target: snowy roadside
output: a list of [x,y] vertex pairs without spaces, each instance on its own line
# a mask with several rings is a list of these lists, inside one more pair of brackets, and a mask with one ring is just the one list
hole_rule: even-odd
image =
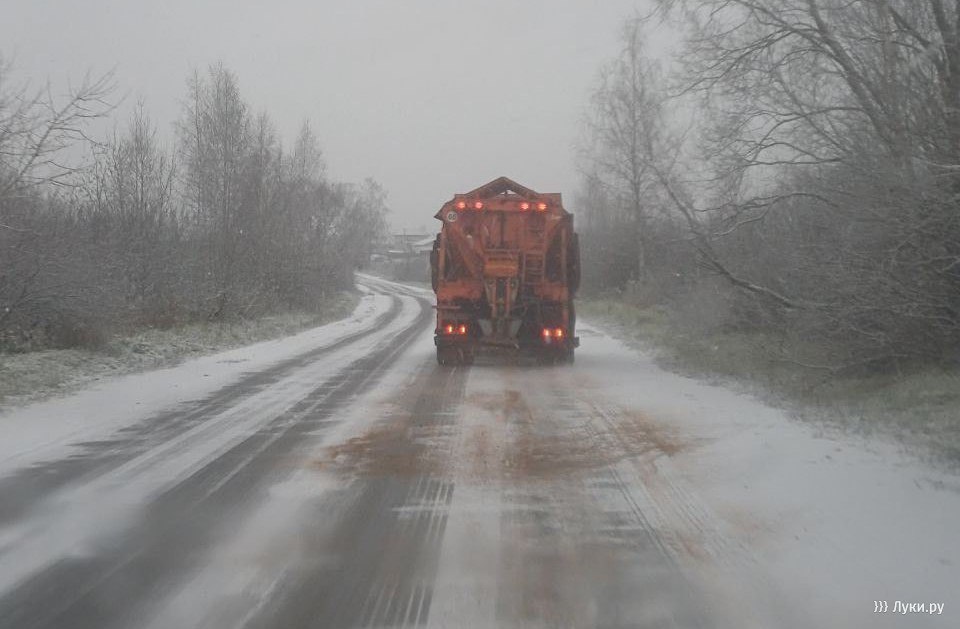
[[337,295],[319,313],[292,313],[227,324],[193,324],[166,330],[150,329],[125,337],[116,338],[97,350],[81,349],[47,350],[18,354],[0,354],[0,410],[73,392],[98,381],[138,372],[172,366],[188,359],[220,352],[242,346],[292,335],[346,317],[357,307],[358,297],[353,293],[344,292]]
[[[913,626],[936,627],[957,626],[957,588],[960,583],[960,546],[955,529],[960,517],[960,477],[919,459],[888,438],[853,434],[843,429],[802,422],[752,396],[660,369],[649,354],[630,350],[595,327],[581,327],[582,348],[575,367],[585,395],[643,413],[685,446],[655,461],[642,471],[656,507],[657,526],[701,544],[704,554],[694,561],[699,578],[705,578],[720,602],[745,601],[771,626],[788,626],[798,618],[813,618],[816,626],[860,627]],[[874,614],[874,601],[901,602],[946,603],[943,615],[920,618]],[[691,502],[678,497],[695,495],[701,512],[691,521]]]
[[934,459],[935,463],[955,470],[960,469],[960,370],[934,367],[895,374],[829,376],[775,359],[770,355],[769,339],[747,335],[687,332],[666,322],[663,313],[608,300],[585,300],[580,313],[608,333],[642,353],[652,356],[659,366],[669,371],[714,383],[761,398],[768,404],[787,410],[792,416],[827,430],[839,430],[853,434],[878,437],[896,443],[920,457]]
[[287,337],[253,344],[188,360],[167,368],[104,379],[82,390],[65,397],[37,402],[18,408],[7,408],[0,411],[0,425],[5,433],[0,443],[0,474],[27,465],[33,461],[60,455],[70,444],[99,439],[138,419],[187,402],[200,399],[236,381],[245,374],[264,370],[285,360],[317,348],[328,346],[348,335],[370,329],[376,325],[377,318],[390,309],[392,297],[361,288],[365,293],[349,317]]

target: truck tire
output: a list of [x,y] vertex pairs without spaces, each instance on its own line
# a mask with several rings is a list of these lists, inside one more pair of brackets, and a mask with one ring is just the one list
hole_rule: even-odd
[[552,352],[542,350],[536,354],[536,363],[541,366],[547,366],[552,365],[556,363],[556,355]]
[[438,235],[435,240],[430,255],[431,281],[432,289],[436,294],[439,284],[439,273],[438,269],[439,261],[440,235]]
[[474,354],[472,350],[454,347],[438,348],[437,349],[437,361],[439,365],[446,366],[469,365],[473,364],[474,360]]
[[452,359],[454,358],[451,352],[447,349],[438,347],[436,351],[437,361],[439,365],[444,366],[450,366],[454,364]]
[[567,262],[568,276],[567,280],[571,295],[575,295],[579,288],[581,280],[581,265],[580,256],[579,237],[577,233],[572,233],[568,245]]

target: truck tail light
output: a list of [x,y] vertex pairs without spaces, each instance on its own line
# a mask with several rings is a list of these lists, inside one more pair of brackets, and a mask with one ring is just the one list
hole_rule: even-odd
[[564,338],[565,333],[562,328],[542,328],[542,336],[545,342],[550,342],[551,339],[555,339],[560,340]]
[[473,206],[476,210],[482,210],[484,206],[483,202],[479,201],[476,201]]
[[456,323],[446,323],[441,326],[442,333],[448,335],[466,335],[468,331],[468,325],[463,323],[458,324]]
[[547,204],[542,202],[541,202],[537,204],[537,210],[540,211],[545,211],[547,208]]
[[526,202],[522,202],[519,206],[522,211],[526,211],[530,209],[530,203]]

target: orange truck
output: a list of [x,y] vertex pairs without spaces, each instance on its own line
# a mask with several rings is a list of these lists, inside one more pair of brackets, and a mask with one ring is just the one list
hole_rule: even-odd
[[579,244],[573,225],[573,215],[565,210],[559,193],[538,193],[505,177],[501,177],[470,192],[455,195],[434,216],[443,223],[431,253],[431,278],[437,301],[435,340],[438,361],[441,365],[470,364],[481,350],[506,350],[535,356],[541,362],[572,362],[579,340],[575,333],[574,297],[580,281]]

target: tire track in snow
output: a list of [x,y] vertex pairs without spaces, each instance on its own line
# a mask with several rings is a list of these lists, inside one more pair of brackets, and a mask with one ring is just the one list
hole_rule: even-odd
[[369,325],[329,343],[283,361],[267,370],[249,374],[203,399],[145,419],[131,426],[120,429],[111,439],[77,444],[82,450],[69,458],[33,465],[0,479],[0,526],[22,517],[42,501],[58,491],[90,480],[106,473],[176,438],[184,432],[204,422],[221,410],[252,397],[278,383],[290,374],[331,353],[358,341],[395,320],[401,314],[401,301],[393,295],[389,309],[373,319]]
[[689,439],[670,434],[645,415],[613,406],[577,386],[577,381],[569,371],[558,371],[551,394],[580,420],[584,436],[600,451],[624,454],[612,457],[615,462],[600,469],[593,486],[611,524],[610,535],[630,545],[643,538],[647,539],[674,577],[674,588],[682,592],[683,607],[694,613],[668,626],[766,626],[748,610],[747,600],[740,606],[717,597],[702,587],[704,573],[731,574],[756,568],[750,550],[734,542],[699,496],[685,484],[672,463],[671,456],[689,445]]
[[507,397],[503,413],[512,431],[511,482],[503,492],[501,589],[498,598],[498,621],[505,626],[545,625],[623,627],[722,627],[707,614],[702,596],[687,579],[637,497],[633,479],[622,474],[622,467],[644,450],[643,444],[618,442],[583,403],[573,367],[562,366],[514,372],[504,383]]
[[[355,475],[348,501],[331,530],[319,531],[309,545],[323,560],[292,569],[255,616],[244,625],[248,629],[325,627],[414,627],[426,624],[432,600],[437,556],[446,529],[447,511],[454,494],[454,482],[446,472],[457,429],[456,414],[470,368],[440,369],[431,357],[417,378],[400,410],[383,427],[383,421],[363,437],[350,440],[345,448],[336,448],[330,471]],[[313,519],[331,518],[328,505],[320,504]]]
[[[284,459],[307,439],[336,421],[336,414],[361,392],[368,390],[427,325],[433,314],[425,300],[418,300],[420,311],[413,321],[395,336],[382,341],[371,353],[344,366],[333,379],[315,389],[281,417],[277,417],[152,501],[133,524],[118,535],[96,541],[82,556],[63,558],[20,583],[0,598],[0,627],[121,627],[138,625],[147,608],[181,577],[203,562],[204,553],[251,507],[265,487],[283,477]],[[284,364],[295,370],[294,361],[308,362],[303,355]]]

